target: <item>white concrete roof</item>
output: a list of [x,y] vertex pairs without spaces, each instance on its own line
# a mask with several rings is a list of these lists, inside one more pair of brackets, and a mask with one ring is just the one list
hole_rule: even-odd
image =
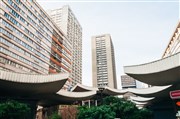
[[[91,87],[80,84],[76,84],[72,89],[72,92],[83,92],[94,91],[98,91],[100,90],[96,87]],[[128,92],[128,90],[121,90],[115,89],[108,87],[102,87],[104,88],[102,93],[104,94],[111,95],[122,95]]]
[[[60,90],[67,80],[69,76],[69,74],[64,74],[44,75],[39,75],[23,74],[12,72],[11,72],[0,70],[0,95],[7,96],[19,96],[25,98],[33,98],[37,100],[38,100],[39,104],[43,106],[45,105],[58,104],[70,104],[74,102],[74,101],[91,99],[92,98],[98,94],[99,89],[78,84],[71,90],[76,91],[74,92],[69,92]],[[144,89],[126,89],[122,90],[114,89],[108,87],[104,87],[104,89],[101,93],[108,95],[122,95],[126,93],[130,92],[137,95],[145,97],[154,97],[165,94],[163,93],[167,93],[172,86],[173,85],[170,85],[166,86],[156,86]],[[142,99],[133,98],[133,101],[140,102],[140,101],[145,102],[149,100],[145,99],[147,100],[140,98]],[[82,92],[76,92],[80,90]]]
[[149,102],[141,102],[133,101],[133,100],[131,101],[137,105],[145,105]]
[[[164,90],[165,90],[171,87],[173,85],[169,85],[167,86],[155,86],[148,88],[142,88],[138,89],[136,88],[120,89],[115,89],[108,87],[102,87],[104,88],[102,92],[103,94],[110,95],[123,95],[129,92],[139,96],[142,96],[142,99],[141,97],[134,97],[134,99],[138,99],[142,101],[144,100],[144,101],[149,99],[149,100],[153,98],[151,97],[158,96],[160,94],[162,94]],[[99,89],[97,88],[89,87],[84,85],[78,84],[71,90],[77,92],[77,94],[81,93],[82,92],[88,93],[90,91],[98,91],[100,93]],[[147,98],[143,98],[144,97],[149,97]],[[139,100],[135,100],[137,101]]]
[[39,105],[43,106],[47,106],[61,104],[71,104],[77,101],[88,100],[92,98],[96,95],[96,91],[79,92],[71,92],[60,90],[62,91],[59,91],[55,94],[51,94],[45,95],[42,97],[41,98],[38,103]]
[[180,83],[180,52],[178,53],[173,55],[159,60],[144,64],[129,66],[125,66],[124,69],[125,73],[130,76],[142,82],[144,82],[151,85],[158,86],[162,86],[169,85],[173,84]]
[[154,97],[163,96],[167,89],[168,91],[169,87],[170,89],[172,85],[167,85],[169,86],[155,86],[148,88],[134,89],[127,89],[128,91],[138,96],[145,97]]
[[61,91],[61,90],[57,92],[58,93],[55,93],[59,95],[67,98],[67,100],[79,100],[77,99],[83,100],[93,96],[96,95],[96,91],[92,91],[82,92],[75,92]]
[[156,97],[146,98],[138,96],[134,97],[136,96],[130,96],[130,99],[134,101],[141,102],[146,102],[154,99]]
[[64,73],[49,75],[40,75],[28,74],[18,73],[1,70],[0,71],[0,95],[13,97],[17,98],[28,99],[32,99],[37,101],[40,105],[44,106],[48,106],[58,104],[71,104],[76,101],[81,100],[85,100],[90,99],[94,96],[95,96],[97,92],[97,88],[88,88],[83,86],[79,84],[78,86],[83,88],[87,90],[87,89],[90,91],[82,92],[69,92],[61,90],[60,90],[68,79],[69,75],[68,73]]
[[123,95],[129,91],[125,89],[125,90],[114,89],[109,87],[105,87],[103,91],[104,94],[111,95]]
[[159,92],[164,90],[172,86],[173,85],[169,85],[167,86],[155,86],[148,88],[132,88],[126,89],[130,92],[136,94],[146,94],[144,95],[148,94],[151,94]]
[[0,79],[3,80],[15,82],[24,83],[46,83],[62,80],[67,79],[69,77],[69,73],[62,73],[52,74],[44,75],[36,74],[20,73],[5,71],[4,70],[0,70]]
[[79,84],[77,84],[70,90],[73,92],[79,92],[92,91],[98,91],[98,88],[94,87],[87,86],[77,83]]
[[61,89],[67,80],[69,76],[69,74],[68,73],[64,73],[48,75],[37,75],[18,73],[1,70],[0,71],[0,94],[4,95],[27,95],[27,96],[39,94],[48,93],[55,93]]

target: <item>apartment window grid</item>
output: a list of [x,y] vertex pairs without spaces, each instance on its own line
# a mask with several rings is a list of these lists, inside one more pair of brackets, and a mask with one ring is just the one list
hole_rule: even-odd
[[[6,23],[6,25],[4,20],[4,25],[5,25],[12,30],[18,33],[21,38],[23,39],[27,39],[25,40],[29,42],[24,42],[20,40],[22,39],[15,38],[15,40],[19,40],[17,41],[25,47],[27,51],[29,48],[29,51],[24,54],[26,55],[37,61],[39,65],[45,63],[44,60],[48,62],[50,57],[49,57],[51,53],[48,51],[52,48],[49,47],[51,42],[52,41],[48,41],[52,38],[51,37],[49,34],[53,33],[48,28],[46,28],[50,26],[44,27],[40,21],[39,22],[40,27],[38,28],[35,27],[38,27],[37,23],[37,17],[31,13],[29,9],[31,6],[31,10],[33,11],[35,10],[31,5],[24,3],[26,4],[20,3],[16,3],[16,1],[8,0],[6,4],[6,1],[1,2],[3,6],[2,8],[6,8],[3,12],[1,11],[7,19],[11,22],[10,24],[8,23]],[[24,52],[24,51],[16,46],[14,46],[15,49],[20,52]],[[10,32],[5,31],[10,39],[10,36],[12,39],[13,35],[13,34],[8,33]],[[28,52],[33,53],[31,52],[35,52],[36,55],[39,55],[38,59],[37,57],[33,55],[28,53]],[[44,32],[42,29],[51,33],[45,34],[47,36],[42,36],[44,35],[43,32]],[[43,41],[47,41],[45,43],[38,39],[40,38],[46,39]],[[10,25],[12,23],[16,25],[14,26],[19,26],[14,28]],[[28,13],[27,15],[23,9],[29,12]],[[4,12],[4,11],[8,10],[10,12],[8,13]],[[30,28],[32,32],[28,31],[28,28]],[[38,41],[37,42],[32,40],[30,39],[34,39]],[[36,10],[36,15],[41,15],[37,13],[37,11]],[[45,19],[41,19],[42,21],[43,22],[47,22],[43,20]],[[19,8],[23,7],[24,8],[22,9]],[[26,24],[26,26],[22,26],[25,24]],[[42,18],[43,17],[38,16],[41,18]],[[49,42],[49,46],[47,45]],[[36,66],[36,68],[38,67],[40,66]],[[36,31],[36,33],[34,32],[33,31]],[[16,10],[16,11],[14,10],[15,8]],[[26,16],[27,18],[27,19],[25,18]],[[38,29],[40,28],[41,26],[41,29]],[[36,34],[37,32],[38,36]],[[40,11],[42,12],[41,9]],[[45,65],[46,66],[48,63]],[[33,47],[32,45],[33,43]],[[9,14],[10,13],[12,14]],[[25,14],[22,14],[23,13]],[[28,20],[30,21],[27,21]],[[28,37],[29,36],[31,37]]]
[[[5,25],[5,26],[13,31],[13,33],[15,33],[27,41],[28,41],[27,44],[27,45],[31,45],[33,48],[35,46],[37,49],[42,51],[43,52],[42,55],[45,54],[46,54],[46,55],[48,59],[49,57],[48,58],[49,54],[44,48],[43,48],[38,45],[32,40],[30,40],[32,39],[27,36],[29,35],[26,35],[22,32],[16,28],[11,25],[10,24],[10,23],[5,22],[7,21],[1,20],[3,21],[2,24]],[[42,57],[44,57],[47,58],[45,56]],[[44,47],[43,43],[42,44]]]
[[[53,14],[58,17],[59,16],[60,21],[57,21],[59,25],[58,25],[66,34],[68,39],[72,44],[72,56],[71,58],[72,62],[71,67],[72,71],[71,72],[72,84],[73,84],[72,86],[81,80],[81,73],[82,70],[80,70],[82,65],[81,62],[82,60],[81,55],[82,57],[82,53],[78,53],[82,50],[81,46],[82,48],[81,26],[78,26],[77,23],[79,24],[74,16],[74,15],[70,9],[69,10],[68,6],[65,6],[60,9],[54,10],[49,11],[50,17]],[[54,19],[53,19],[54,21],[56,20]],[[55,12],[56,10],[56,14]]]
[[[27,43],[24,44],[27,44],[28,48],[29,46],[28,50],[30,48],[32,51],[33,49],[28,42],[29,42],[32,43],[32,40],[30,39],[21,32],[8,23],[3,20],[2,24],[3,22],[3,26],[4,25],[10,29],[14,32],[16,32],[16,34],[17,34],[22,38],[28,41]],[[49,58],[44,55],[40,53],[37,54],[41,55],[39,56],[45,58],[46,60]],[[43,51],[45,52],[45,50],[41,48],[41,49],[40,48],[40,47],[33,43],[38,49],[39,51],[39,49]],[[12,34],[6,31],[5,33],[9,34],[11,38],[13,35]],[[35,48],[34,51],[36,51]]]
[[77,69],[81,69],[76,67],[81,67],[81,54],[77,53],[80,52],[79,46],[80,48],[81,46],[76,44],[79,42],[80,42],[81,36],[80,38],[80,34],[78,37],[77,33],[78,35],[79,33],[77,29],[79,29],[79,28],[74,21],[76,21],[74,17],[71,12],[68,12],[69,16],[68,14],[68,23],[67,30],[69,31],[68,36],[71,40],[73,42],[72,46],[73,44],[73,54],[72,61],[73,59],[72,66],[72,74],[75,74],[75,77],[74,75],[72,82],[73,80],[73,84],[75,84],[79,81],[75,79],[79,79],[80,81],[79,77],[80,79],[81,74],[80,70]]
[[[32,25],[30,25],[28,21],[25,20],[24,18],[23,19],[21,15],[13,11],[15,11],[8,7],[11,13],[12,12],[12,14],[15,14],[16,16],[19,16],[17,18],[19,18],[20,20],[22,20],[20,21],[21,22],[21,24],[19,23],[14,19],[12,17],[7,14],[4,14],[7,15],[6,17],[8,18],[9,17],[10,20],[12,21],[13,23],[15,23],[17,26],[20,26],[20,28],[25,26],[20,25],[23,24],[25,22],[26,25],[29,27],[31,27],[32,28]],[[28,31],[29,35],[32,36],[33,38],[38,40],[40,42],[40,40],[38,40],[38,38],[37,37],[35,37],[35,34],[34,34]],[[29,19],[30,17],[28,17]],[[27,30],[26,28],[25,30]],[[12,2],[13,3],[13,2]],[[21,10],[22,11],[22,10]],[[27,15],[26,16],[27,16]],[[31,20],[31,19],[30,19]],[[21,21],[22,21],[22,22]],[[38,34],[39,35],[39,34]],[[42,36],[42,35],[41,35]],[[46,39],[47,40],[47,39]],[[49,40],[48,41],[49,41]]]
[[[3,38],[1,36],[0,40],[2,44],[3,42],[5,45],[15,49],[17,51],[29,57],[30,57],[39,62],[39,63],[33,63],[28,62],[28,60],[26,61],[25,62],[26,58],[25,60],[23,55],[23,60],[22,60],[23,62],[33,66],[40,70],[44,72],[45,73],[47,72],[46,69],[41,68],[43,67],[43,65],[39,65],[39,64],[40,63],[43,64],[44,64],[43,62],[32,55],[29,54],[31,53],[29,53],[21,48],[20,48],[17,46],[9,42]],[[9,37],[9,38],[14,39],[24,46],[25,48],[30,50],[31,48],[23,42],[19,41],[21,40],[15,39],[17,38],[12,35],[12,34],[1,28],[0,27],[0,32],[4,34]],[[8,53],[10,52],[5,52],[3,53],[13,54],[12,52]],[[13,58],[19,58],[18,54],[16,57]],[[6,50],[5,48],[4,50]],[[38,68],[36,67],[38,67],[40,68]]]
[[106,51],[105,42],[104,38],[96,38],[96,53],[97,59],[96,57],[97,61],[97,75],[98,87],[101,86],[108,86],[108,77],[107,66]]

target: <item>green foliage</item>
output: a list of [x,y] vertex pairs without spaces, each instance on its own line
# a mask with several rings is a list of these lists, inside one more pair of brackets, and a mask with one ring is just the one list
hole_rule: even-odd
[[18,101],[9,100],[11,101],[7,101],[3,103],[0,103],[0,118],[3,119],[26,119],[26,116],[27,118],[29,111],[30,113],[30,109],[26,104],[17,102]]
[[106,105],[104,105],[97,107],[93,107],[89,108],[85,107],[84,106],[79,109],[80,110],[78,114],[78,119],[114,119],[115,117],[115,112],[111,111],[111,108],[110,107]]
[[104,97],[103,104],[108,105],[110,105],[111,109],[116,113],[116,117],[118,118],[127,119],[131,118],[129,117],[135,114],[133,113],[136,112],[138,110],[136,106],[132,102],[116,97],[114,97],[110,96],[105,98]]
[[104,104],[106,105],[110,105],[111,109],[116,113],[116,117],[118,118],[125,119],[144,119],[144,118],[148,119],[152,119],[152,112],[145,108],[139,109],[137,108],[135,104],[130,101],[128,101],[124,99],[123,99],[116,97],[111,96],[104,98],[103,103]]
[[141,108],[143,109],[139,109],[139,110],[136,114],[135,116],[138,116],[135,118],[140,119],[144,119],[144,118],[148,119],[152,119],[152,114],[153,116],[152,112],[145,108]]
[[123,99],[116,97],[115,97],[110,96],[103,99],[103,105],[96,107],[92,107],[90,108],[83,106],[79,108],[78,119],[114,119],[116,116],[116,118],[125,119],[152,119],[152,112],[147,109],[143,108],[144,109],[138,109],[135,104],[131,102],[124,99]]
[[62,119],[60,115],[57,114],[59,113],[54,113],[47,119]]

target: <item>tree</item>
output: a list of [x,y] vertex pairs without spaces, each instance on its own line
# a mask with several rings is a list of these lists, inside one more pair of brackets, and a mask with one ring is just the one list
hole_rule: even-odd
[[60,115],[57,114],[59,113],[54,113],[47,119],[62,119]]
[[103,99],[103,104],[106,105],[110,105],[111,109],[116,113],[116,117],[118,118],[125,119],[144,119],[145,116],[146,118],[147,119],[151,119],[152,117],[152,112],[149,110],[145,108],[139,109],[137,108],[135,104],[130,101],[128,101],[124,99],[116,97],[110,96]]
[[121,98],[110,96],[103,99],[103,105],[96,107],[90,107],[92,108],[84,107],[84,106],[79,108],[78,119],[114,119],[116,116],[116,118],[125,119],[144,119],[144,118],[148,119],[152,119],[152,112],[147,109],[143,108],[144,109],[138,109],[135,104],[131,102]]
[[30,109],[26,104],[17,102],[17,101],[10,100],[2,103],[0,103],[0,118],[3,119],[26,119],[26,116],[27,118],[29,111],[30,113]]
[[112,111],[110,107],[106,105],[101,105],[103,106],[96,107],[92,107],[90,108],[82,106],[84,107],[80,107],[78,115],[78,119],[114,119],[115,117],[115,112]]

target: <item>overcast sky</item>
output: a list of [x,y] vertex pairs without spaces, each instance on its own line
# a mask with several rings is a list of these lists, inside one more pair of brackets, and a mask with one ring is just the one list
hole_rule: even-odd
[[44,0],[37,0],[38,2],[45,10],[50,9],[54,9],[62,7],[64,5],[69,5],[82,27],[83,31],[83,61],[82,74],[83,72],[82,80],[84,85],[92,86],[92,79],[91,45],[91,36],[103,34],[108,33],[110,34],[114,45],[115,50],[116,72],[117,76],[118,86],[120,89],[120,76],[124,74],[123,66],[139,64],[145,63],[159,59],[160,59],[175,29],[179,19],[179,5],[178,0],[165,0],[158,2],[156,0],[146,1],[147,0],[132,2],[128,2],[124,1],[120,2],[118,0],[112,2],[105,0],[104,1],[98,0],[100,1],[93,0],[84,2],[73,0],[68,2],[64,2],[60,0],[49,0],[48,2]]

